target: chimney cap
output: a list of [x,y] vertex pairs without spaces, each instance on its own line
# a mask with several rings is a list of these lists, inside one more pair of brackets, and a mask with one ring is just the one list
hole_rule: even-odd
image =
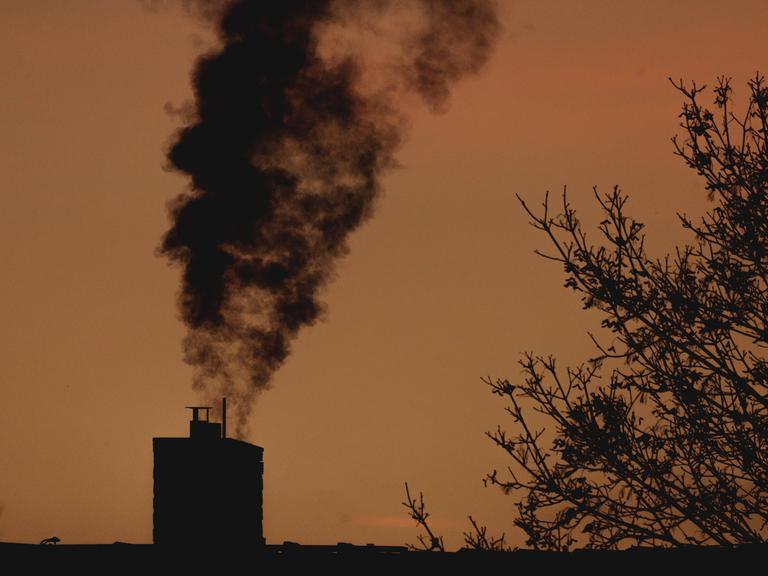
[[205,410],[205,421],[209,421],[209,415],[211,406],[186,406],[185,408],[193,410],[193,421],[200,421],[200,411]]

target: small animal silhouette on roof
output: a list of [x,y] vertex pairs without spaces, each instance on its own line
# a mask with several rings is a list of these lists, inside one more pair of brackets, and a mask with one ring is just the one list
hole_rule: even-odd
[[60,538],[53,536],[54,537],[46,538],[40,541],[40,545],[56,545],[59,541],[60,543]]

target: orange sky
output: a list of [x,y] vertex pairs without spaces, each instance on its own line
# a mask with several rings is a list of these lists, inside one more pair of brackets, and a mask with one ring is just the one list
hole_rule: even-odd
[[[521,542],[512,525],[513,500],[481,485],[483,474],[508,462],[482,433],[506,422],[502,403],[479,381],[482,375],[517,377],[519,352],[555,353],[565,362],[579,362],[592,352],[585,331],[600,325],[563,286],[562,271],[531,254],[545,243],[527,224],[514,193],[536,202],[547,189],[559,192],[565,184],[588,222],[594,214],[590,187],[620,185],[629,195],[632,214],[648,224],[649,247],[659,254],[684,238],[674,212],[701,213],[708,204],[697,177],[673,155],[669,137],[675,133],[681,100],[666,77],[712,82],[720,73],[734,76],[737,104],[748,76],[767,69],[768,1],[500,1],[505,31],[494,58],[481,76],[466,80],[454,91],[449,112],[436,117],[414,107],[408,141],[398,155],[403,167],[387,177],[376,217],[352,237],[350,254],[338,266],[338,278],[326,291],[327,320],[301,333],[291,357],[256,407],[252,441],[265,448],[265,532],[268,542],[403,544],[416,538],[402,507],[404,481],[422,491],[449,548],[459,547],[468,514]],[[154,13],[131,1],[67,0],[4,0],[0,4],[0,195],[0,262],[4,268],[0,284],[0,540],[34,542],[55,534],[65,542],[151,541],[151,437],[186,433],[186,406],[195,400],[179,347],[184,331],[174,309],[179,273],[153,254],[167,225],[165,203],[185,186],[181,177],[163,171],[163,151],[177,123],[163,108],[189,98],[189,69],[207,38],[205,29],[172,5]]]

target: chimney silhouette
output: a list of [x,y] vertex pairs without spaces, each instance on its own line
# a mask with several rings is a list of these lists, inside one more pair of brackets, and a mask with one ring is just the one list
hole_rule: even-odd
[[153,438],[154,469],[153,516],[153,543],[160,545],[264,545],[263,528],[263,448],[246,442],[226,437],[226,399],[222,400],[222,423],[210,422],[210,406],[187,406],[192,412],[188,438]]
[[[211,422],[209,416],[211,407],[207,406],[187,406],[186,408],[192,410],[192,419],[189,424],[190,434],[190,438],[197,439],[217,439],[222,437],[222,424]],[[201,413],[204,413],[204,418],[201,417]]]

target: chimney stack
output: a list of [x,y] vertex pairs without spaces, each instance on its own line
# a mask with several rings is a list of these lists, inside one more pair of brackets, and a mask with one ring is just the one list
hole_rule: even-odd
[[153,438],[154,469],[153,514],[153,542],[158,545],[197,546],[208,547],[221,545],[246,547],[263,545],[263,448],[249,443],[226,437],[226,399],[222,399],[222,423],[211,422],[209,418],[210,406],[191,406],[190,436],[185,438]]

